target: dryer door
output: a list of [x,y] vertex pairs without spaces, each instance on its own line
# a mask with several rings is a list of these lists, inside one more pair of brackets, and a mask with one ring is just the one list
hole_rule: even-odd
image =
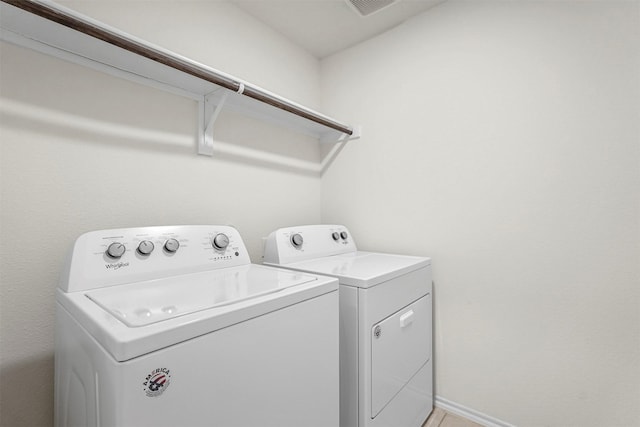
[[371,417],[374,418],[405,385],[431,357],[432,325],[432,316],[431,295],[428,294],[374,325],[371,331],[372,365]]

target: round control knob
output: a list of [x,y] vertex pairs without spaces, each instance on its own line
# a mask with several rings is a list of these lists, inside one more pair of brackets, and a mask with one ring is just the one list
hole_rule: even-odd
[[212,240],[212,245],[215,249],[220,250],[225,250],[229,243],[229,239],[228,236],[223,233],[218,233]]
[[147,240],[144,240],[139,243],[137,250],[141,255],[149,255],[154,249],[154,245],[151,241]]
[[180,245],[177,239],[173,238],[167,239],[164,245],[164,249],[168,252],[174,253],[175,252],[179,249]]
[[302,235],[301,235],[297,233],[291,236],[291,241],[292,245],[296,248],[300,248],[302,245],[304,240],[303,239]]
[[347,232],[346,231],[342,231],[340,234],[340,237],[344,240],[346,240],[348,236]]
[[106,253],[109,257],[114,258],[119,258],[125,253],[126,249],[125,245],[121,243],[117,242],[114,242],[109,245],[106,251]]
[[333,232],[332,235],[332,237],[334,241],[338,241],[340,237],[339,233],[337,232]]

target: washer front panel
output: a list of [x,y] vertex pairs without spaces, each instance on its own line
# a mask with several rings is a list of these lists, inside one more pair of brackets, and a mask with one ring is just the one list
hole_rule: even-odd
[[[101,347],[84,327],[59,306],[56,340],[56,426],[124,426],[147,427],[206,426],[242,427],[251,426],[272,427],[295,426],[322,427],[338,425],[338,377],[338,292],[332,292],[213,331],[209,331],[187,340],[175,340],[169,346],[126,361],[119,361]],[[166,376],[161,387],[150,387],[157,371]]]

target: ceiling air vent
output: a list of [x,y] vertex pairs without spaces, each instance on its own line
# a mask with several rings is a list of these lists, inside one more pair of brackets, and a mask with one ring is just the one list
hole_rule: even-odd
[[367,16],[379,11],[399,1],[400,0],[345,0],[347,4],[348,4],[353,8],[362,16]]

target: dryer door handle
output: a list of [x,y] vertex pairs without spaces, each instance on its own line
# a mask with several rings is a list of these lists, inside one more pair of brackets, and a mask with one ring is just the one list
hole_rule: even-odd
[[414,315],[414,311],[413,310],[409,310],[409,311],[400,316],[400,327],[403,328],[407,326],[413,322]]

